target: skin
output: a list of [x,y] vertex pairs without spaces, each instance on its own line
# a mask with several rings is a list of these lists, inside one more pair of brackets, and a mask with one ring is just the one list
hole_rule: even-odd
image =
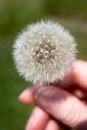
[[55,84],[53,84],[49,85],[45,84],[42,86],[38,85],[40,84],[38,83],[24,90],[19,97],[19,101],[24,104],[35,104],[35,107],[32,113],[27,122],[25,130],[60,130],[61,125],[65,130],[68,130],[71,126],[71,128],[75,128],[77,130],[87,130],[87,102],[86,104],[87,98],[87,62],[78,60],[73,63],[71,68],[71,72],[66,76],[62,82],[60,81],[59,81]]

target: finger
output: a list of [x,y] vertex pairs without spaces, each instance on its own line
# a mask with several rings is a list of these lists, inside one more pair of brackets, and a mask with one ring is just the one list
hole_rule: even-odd
[[63,80],[58,80],[58,82],[51,84],[53,85],[64,88],[67,88],[73,85],[77,85],[81,87],[82,88],[86,88],[87,90],[87,62],[81,61],[82,60],[78,60],[74,62],[73,61],[70,72],[66,74]]
[[32,85],[32,86],[27,88],[22,92],[18,98],[20,102],[26,104],[30,104],[34,103],[34,95],[36,91],[39,86],[38,84],[34,84],[36,85]]
[[87,100],[87,90],[81,88],[76,86],[73,86],[67,89],[67,91],[71,93],[77,97],[82,100]]
[[84,104],[78,99],[71,94],[59,88],[52,86],[44,86],[38,89],[36,94],[35,95],[35,99],[37,103],[38,104],[46,111],[53,116],[53,117],[66,125],[70,126],[71,127],[75,127],[86,120],[87,120],[87,106]]
[[79,61],[74,62],[72,65],[72,75],[74,84],[76,84],[80,86],[82,88],[83,88],[87,89],[87,62],[78,60]]
[[[35,84],[31,86],[30,86],[23,91],[19,96],[18,99],[21,103],[28,104],[32,104],[36,101],[34,101],[34,97],[35,93],[40,86],[40,85],[41,84],[37,83]],[[47,85],[47,83],[44,83],[44,85]]]
[[59,127],[58,122],[54,121],[56,120],[50,119],[48,122],[46,127],[45,130],[60,130]]
[[44,130],[49,120],[49,115],[44,111],[38,107],[35,107],[31,115],[31,116],[28,121],[25,129],[28,130]]

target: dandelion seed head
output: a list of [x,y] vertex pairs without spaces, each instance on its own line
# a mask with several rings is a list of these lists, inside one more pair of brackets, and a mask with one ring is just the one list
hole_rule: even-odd
[[20,75],[22,75],[25,79],[27,81],[31,81],[34,83],[38,82],[45,83],[43,82],[51,83],[55,82],[58,80],[63,79],[63,78],[65,75],[70,69],[70,67],[72,63],[75,59],[76,55],[76,44],[73,36],[59,24],[51,21],[47,21],[47,22],[42,21],[35,24],[29,25],[17,38],[13,47],[14,47],[14,49],[13,54],[16,67]]

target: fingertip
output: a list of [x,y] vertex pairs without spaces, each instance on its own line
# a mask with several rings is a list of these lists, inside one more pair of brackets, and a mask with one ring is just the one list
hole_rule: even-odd
[[34,103],[34,97],[35,93],[37,90],[39,86],[39,84],[34,84],[36,85],[33,85],[27,88],[19,95],[18,100],[22,103],[26,104],[30,104]]
[[21,103],[28,104],[30,104],[34,102],[34,99],[32,93],[29,89],[25,89],[19,96],[18,99]]
[[50,119],[48,122],[46,127],[45,130],[59,130],[60,129],[59,126],[58,122],[54,121],[56,120]]

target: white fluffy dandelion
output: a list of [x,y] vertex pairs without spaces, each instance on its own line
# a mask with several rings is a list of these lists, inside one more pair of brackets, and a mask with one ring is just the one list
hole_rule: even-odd
[[60,24],[52,22],[53,21],[48,21],[46,22],[42,21],[35,24],[29,25],[17,38],[14,45],[14,50],[13,54],[16,67],[19,73],[24,77],[26,81],[31,81],[34,83],[38,82],[43,83],[43,82],[52,83],[63,78],[65,75],[70,69],[71,63],[75,60],[76,50],[76,44],[74,39],[72,35],[70,35],[68,31],[63,28]]

